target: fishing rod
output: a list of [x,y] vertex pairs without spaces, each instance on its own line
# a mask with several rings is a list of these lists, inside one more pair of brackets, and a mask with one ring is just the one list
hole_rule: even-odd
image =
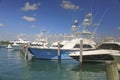
[[94,35],[102,21],[105,15],[108,10],[109,9],[106,9],[103,14],[98,23],[99,24],[95,24],[97,25],[94,31],[93,30],[93,34],[91,38],[94,38]]

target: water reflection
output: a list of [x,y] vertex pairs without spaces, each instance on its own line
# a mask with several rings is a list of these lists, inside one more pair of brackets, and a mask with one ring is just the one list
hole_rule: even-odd
[[[86,63],[82,64],[82,65],[77,62],[66,60],[60,62],[62,63],[58,63],[58,61],[54,60],[56,61],[52,60],[43,60],[31,59],[28,64],[29,68],[29,71],[43,72],[43,75],[46,75],[46,73],[53,74],[55,76],[59,77],[59,80],[65,79],[68,80],[119,80],[118,69],[115,62],[105,63]],[[48,77],[50,77],[49,75]]]
[[[98,80],[99,78],[102,78],[100,80],[106,80],[106,68],[105,68],[105,64],[91,64],[91,63],[87,63],[82,65],[82,67],[80,67],[81,66],[79,63],[79,62],[76,62],[71,60],[62,60],[61,63],[58,63],[58,61],[55,60],[55,61],[54,60],[37,60],[37,59],[32,59],[28,62],[29,71],[32,71],[32,72],[39,72],[39,73],[42,72],[42,75],[47,75],[49,73],[49,75],[47,77],[50,77],[51,78],[51,77],[54,77],[57,76],[56,78],[57,78],[57,80]],[[57,77],[59,77],[59,79]],[[86,76],[88,76],[86,77]]]
[[29,64],[29,69],[35,71],[49,71],[52,70],[50,71],[54,70],[59,66],[57,62],[49,60],[38,60],[32,59],[30,60],[28,66]]

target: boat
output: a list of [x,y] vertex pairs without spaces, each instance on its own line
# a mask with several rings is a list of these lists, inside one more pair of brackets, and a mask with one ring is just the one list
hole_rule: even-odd
[[30,41],[26,41],[19,37],[18,36],[18,40],[12,41],[9,42],[12,43],[12,48],[15,50],[19,50],[22,45],[27,45],[31,42]]
[[22,44],[29,44],[31,42],[27,40],[23,40],[22,38],[18,37],[18,40],[17,40],[13,42],[17,42],[16,43],[21,45]]
[[[60,47],[60,53],[61,59],[72,59],[68,54],[74,51],[79,51],[80,47],[80,40],[83,40],[83,49],[86,50],[90,49],[94,49],[96,48],[96,44],[98,44],[94,41],[93,34],[94,36],[94,31],[92,34],[91,31],[88,30],[89,27],[87,26],[91,26],[92,22],[91,20],[92,14],[90,13],[88,14],[87,15],[83,21],[83,27],[82,31],[79,31],[78,25],[78,21],[76,19],[73,23],[71,30],[72,30],[72,34],[68,37],[72,38],[71,37],[73,38],[69,40],[65,40],[54,42],[54,46],[52,43],[50,46],[40,47],[36,46],[38,47],[31,47],[31,45],[28,49],[31,54],[36,58],[43,59],[58,59],[58,55],[59,49]],[[57,47],[60,46],[59,48]]]
[[9,49],[13,49],[11,44],[7,44],[9,45],[5,48]]
[[[110,42],[103,42],[103,43],[99,45],[97,49],[91,50],[83,51],[82,56],[82,60],[85,61],[98,61],[102,62],[107,61],[115,61],[120,63],[120,42],[112,41],[108,41]],[[81,59],[79,59],[80,57],[80,52],[78,51],[74,52],[73,52],[69,54],[69,56],[78,61]]]

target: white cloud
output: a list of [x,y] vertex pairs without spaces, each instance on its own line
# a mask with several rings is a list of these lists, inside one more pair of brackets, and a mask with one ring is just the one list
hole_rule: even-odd
[[5,25],[1,23],[0,22],[0,27],[3,27]]
[[37,10],[40,4],[41,3],[35,3],[30,5],[30,3],[28,2],[26,2],[24,7],[21,9],[25,11],[33,10]]
[[74,4],[70,1],[66,0],[63,0],[61,6],[65,9],[78,10],[79,8],[79,6]]
[[28,16],[24,16],[21,18],[27,21],[32,22],[36,21],[37,20],[33,17]]

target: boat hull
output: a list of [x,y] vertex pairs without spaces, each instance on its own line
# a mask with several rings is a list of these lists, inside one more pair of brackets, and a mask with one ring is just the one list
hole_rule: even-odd
[[[104,54],[100,54],[102,55],[83,55],[82,58],[83,61],[88,61],[97,62],[101,62],[110,61],[114,61],[118,63],[120,63],[120,54],[116,55]],[[78,56],[71,56],[72,58],[78,61],[80,60],[80,57]]]
[[[111,50],[102,49],[98,50],[93,50],[83,51],[82,54],[82,60],[85,61],[113,61],[113,60],[118,62],[119,61],[120,63],[120,51],[116,50]],[[74,52],[68,55],[70,56],[76,60],[79,61],[80,55],[80,53],[78,52]],[[119,60],[118,61],[118,59],[119,59]]]
[[[43,59],[58,59],[58,49],[49,49],[35,48],[28,48],[29,52],[36,58]],[[72,59],[68,54],[74,50],[60,50],[60,58],[63,59]]]
[[[112,60],[111,61],[115,60],[113,56],[107,54],[104,54],[100,55],[83,55],[82,57],[83,61],[105,61],[110,60],[108,61]],[[80,57],[79,59],[79,56],[71,56],[72,58],[78,61],[79,61]],[[119,57],[120,59],[120,56]]]

